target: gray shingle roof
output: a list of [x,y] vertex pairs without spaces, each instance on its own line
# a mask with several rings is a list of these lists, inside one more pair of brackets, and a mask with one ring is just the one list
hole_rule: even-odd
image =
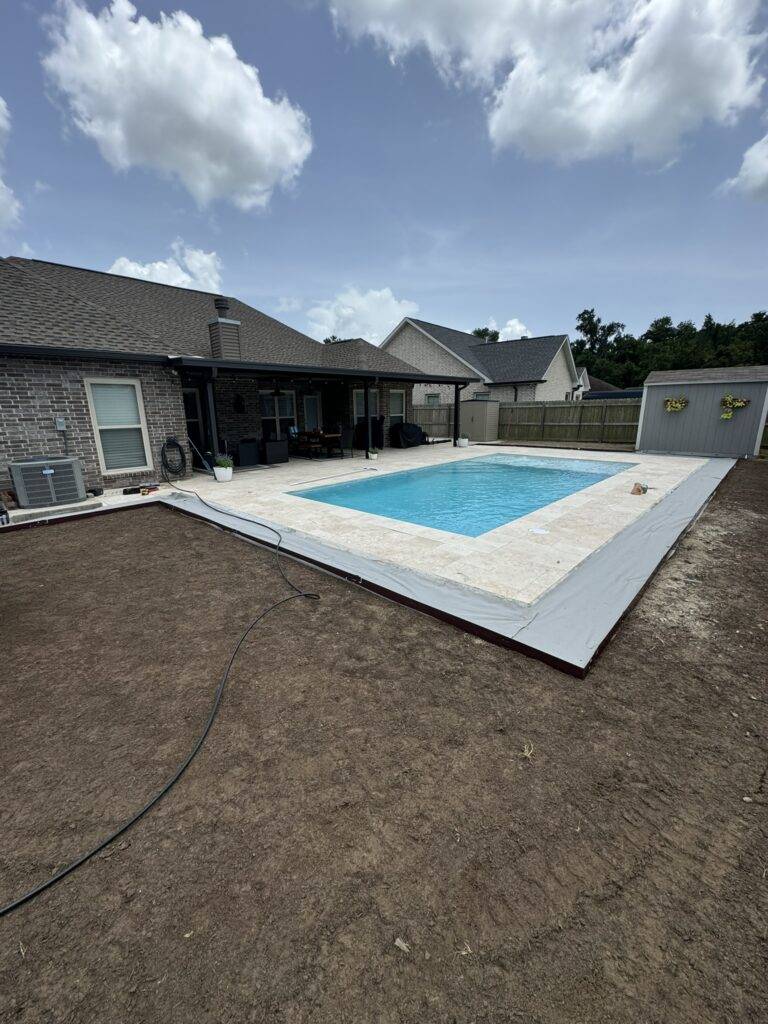
[[[93,349],[149,355],[196,356],[211,359],[211,348],[207,322],[216,316],[214,294],[36,260],[13,257],[0,261],[0,342],[36,346]],[[325,345],[234,298],[229,298],[229,317],[240,321],[242,361],[335,369],[364,369],[384,373],[420,373],[415,368],[360,338],[349,342]]]
[[493,383],[517,383],[543,380],[554,357],[568,338],[566,334],[486,343],[481,341],[473,335],[413,318],[408,318],[414,323],[468,364],[479,371]]
[[405,362],[361,338],[347,340],[323,345],[323,356],[322,365],[329,368],[351,368],[369,370],[375,372],[413,372],[413,367]]
[[606,391],[616,391],[621,389],[614,385],[604,380],[588,374],[589,386],[590,390],[605,392]]
[[645,380],[644,384],[703,383],[718,383],[741,382],[768,381],[768,366],[739,366],[731,367],[704,368],[651,372]]

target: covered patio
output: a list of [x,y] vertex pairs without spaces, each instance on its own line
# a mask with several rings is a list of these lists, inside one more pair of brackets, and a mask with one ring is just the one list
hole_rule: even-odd
[[[178,370],[182,386],[187,427],[196,469],[210,463],[218,452],[229,454],[240,468],[285,462],[291,457],[340,456],[356,451],[368,458],[373,451],[399,445],[398,435],[401,425],[412,422],[412,394],[414,383],[453,385],[455,413],[452,440],[455,447],[460,435],[460,393],[473,379],[431,375],[416,371],[385,371],[360,367],[295,366],[179,356],[172,361]],[[352,345],[343,344],[343,356],[354,356]]]

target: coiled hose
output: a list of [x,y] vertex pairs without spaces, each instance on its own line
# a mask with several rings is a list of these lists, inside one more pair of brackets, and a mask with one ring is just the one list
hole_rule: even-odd
[[184,475],[187,463],[185,451],[176,438],[168,438],[160,452],[164,479],[176,489],[195,496],[205,505],[213,510],[250,523],[256,523],[278,537],[275,553],[277,567],[282,578],[294,592],[265,608],[254,618],[240,635],[235,645],[216,689],[209,714],[201,731],[189,752],[160,790],[127,820],[90,850],[29,891],[0,907],[0,918],[21,907],[52,887],[94,857],[146,815],[177,783],[202,748],[217,716],[232,667],[241,648],[255,627],[271,612],[282,605],[299,598],[319,600],[321,596],[312,592],[304,591],[287,577],[280,558],[281,533],[271,525],[218,508],[205,500],[194,490],[183,488],[172,482],[170,477]]

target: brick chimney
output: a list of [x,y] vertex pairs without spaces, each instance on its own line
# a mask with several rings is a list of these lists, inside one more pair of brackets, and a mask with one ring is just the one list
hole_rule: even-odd
[[238,361],[242,358],[240,340],[240,321],[229,318],[229,300],[223,296],[215,296],[214,301],[217,316],[208,323],[212,356],[217,359]]

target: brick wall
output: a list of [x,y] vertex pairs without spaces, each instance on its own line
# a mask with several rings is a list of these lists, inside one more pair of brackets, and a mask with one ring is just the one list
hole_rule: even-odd
[[[0,489],[10,488],[8,461],[35,455],[71,455],[82,460],[86,485],[114,488],[161,479],[160,448],[168,436],[187,437],[179,376],[168,368],[141,363],[62,359],[13,357],[0,359]],[[85,380],[98,377],[139,379],[141,386],[153,465],[150,470],[138,473],[101,474],[94,431],[88,407]],[[67,429],[66,436],[56,430],[54,420],[58,415],[65,419]],[[188,450],[188,473],[191,463]]]

